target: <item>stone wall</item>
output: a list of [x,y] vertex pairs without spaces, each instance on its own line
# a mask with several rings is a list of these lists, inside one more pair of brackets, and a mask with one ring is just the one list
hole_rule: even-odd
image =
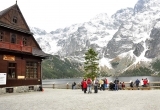
[[8,87],[0,88],[0,94],[12,93],[16,93],[29,92],[38,91],[39,90],[39,86],[41,85],[30,85],[28,86],[22,86],[12,87]]

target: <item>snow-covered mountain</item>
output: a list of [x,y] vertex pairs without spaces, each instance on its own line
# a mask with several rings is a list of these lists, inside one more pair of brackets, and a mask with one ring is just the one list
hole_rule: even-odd
[[[132,69],[140,65],[143,66],[148,66],[149,62],[150,62],[155,58],[159,56],[160,50],[160,18],[160,0],[139,0],[135,5],[134,9],[130,8],[122,9],[119,10],[114,14],[110,17],[105,13],[101,13],[87,22],[80,24],[75,24],[70,26],[63,29],[58,29],[49,33],[45,33],[47,31],[36,28],[31,28],[31,30],[34,34],[35,38],[38,42],[42,49],[47,53],[55,55],[55,54],[61,56],[62,58],[65,57],[81,62],[85,61],[84,60],[84,53],[91,47],[95,49],[99,54],[100,61],[99,61],[101,68],[105,69],[107,73],[120,73],[125,71],[129,69]],[[118,64],[115,66],[113,66],[114,63]]]

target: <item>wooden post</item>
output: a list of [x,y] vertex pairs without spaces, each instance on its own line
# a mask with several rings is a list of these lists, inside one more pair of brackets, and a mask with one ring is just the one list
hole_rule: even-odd
[[69,84],[67,82],[66,89],[69,89]]
[[55,87],[54,88],[55,84],[53,84],[53,85],[53,90]]

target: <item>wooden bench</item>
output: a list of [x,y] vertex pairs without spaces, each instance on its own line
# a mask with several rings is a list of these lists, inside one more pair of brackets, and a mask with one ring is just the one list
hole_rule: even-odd
[[126,87],[126,90],[150,90],[150,87],[137,87],[139,88],[135,87]]
[[126,87],[125,91],[126,90],[138,90],[138,88],[136,87]]
[[139,87],[140,90],[150,90],[151,89],[149,85],[148,87]]

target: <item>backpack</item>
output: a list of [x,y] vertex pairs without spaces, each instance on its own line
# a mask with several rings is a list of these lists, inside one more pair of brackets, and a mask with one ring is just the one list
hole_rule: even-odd
[[89,78],[87,81],[87,84],[91,84],[91,80]]

